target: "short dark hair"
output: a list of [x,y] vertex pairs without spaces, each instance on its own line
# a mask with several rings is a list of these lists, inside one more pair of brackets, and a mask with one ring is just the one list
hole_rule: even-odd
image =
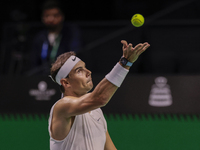
[[[58,56],[56,60],[52,65],[50,72],[52,77],[55,82],[56,80],[55,78],[57,74],[60,69],[70,56],[74,55],[75,57],[76,55],[77,54],[73,51],[69,51],[71,52],[67,52],[62,54]],[[64,93],[64,89],[62,85],[60,87],[61,92]]]
[[63,12],[63,10],[61,5],[60,2],[53,0],[48,0],[44,2],[41,9],[42,9],[42,13],[43,12],[48,9],[58,8],[62,14]]

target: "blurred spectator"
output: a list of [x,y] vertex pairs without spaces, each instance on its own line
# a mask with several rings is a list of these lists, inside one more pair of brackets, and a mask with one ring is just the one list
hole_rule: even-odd
[[29,71],[29,75],[42,74],[49,74],[49,65],[54,61],[56,57],[65,52],[69,51],[73,51],[78,52],[79,49],[80,51],[80,36],[78,28],[76,25],[64,23],[65,17],[64,13],[61,8],[60,4],[56,1],[46,1],[43,6],[42,9],[42,22],[45,26],[46,28],[38,33],[34,38],[30,57],[32,69]]

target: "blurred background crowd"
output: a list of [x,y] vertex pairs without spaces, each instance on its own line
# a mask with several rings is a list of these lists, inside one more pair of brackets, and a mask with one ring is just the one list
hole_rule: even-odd
[[[138,0],[124,0],[82,1],[72,0],[74,1],[62,0],[53,1],[37,0],[33,1],[27,0],[20,0],[16,1],[12,0],[10,1],[4,1],[2,6],[0,29],[1,27],[0,46],[0,75],[18,75],[22,76],[43,75],[48,75],[50,66],[59,54],[69,51],[75,51],[86,63],[88,68],[94,73],[107,73],[120,58],[121,52],[121,45],[120,40],[124,39],[134,44],[147,41],[151,44],[150,49],[135,63],[130,72],[136,74],[200,74],[200,48],[199,44],[200,34],[200,14],[199,10],[200,2],[197,0],[174,0],[160,1]],[[130,20],[135,13],[141,13],[145,18],[145,22],[144,26],[137,28],[131,25]]]
[[[12,149],[29,150],[49,149],[49,135],[47,129],[47,122],[49,111],[52,106],[60,97],[60,91],[51,80],[48,76],[51,65],[59,54],[69,51],[75,51],[80,58],[86,62],[86,67],[92,71],[94,85],[98,83],[113,67],[120,60],[122,53],[122,44],[119,42],[123,39],[135,45],[141,42],[148,42],[152,46],[144,53],[139,58],[130,69],[129,77],[125,80],[123,85],[110,102],[103,108],[108,124],[109,130],[118,149],[161,150],[175,150],[179,149],[184,150],[195,150],[199,149],[200,129],[199,130],[200,116],[199,106],[200,70],[200,0],[194,0],[92,0],[94,1],[84,0],[6,0],[1,2],[0,35],[0,130],[1,149],[8,150]],[[144,26],[137,28],[131,24],[131,17],[137,13],[143,14],[145,21]],[[151,102],[157,102],[153,106]]]

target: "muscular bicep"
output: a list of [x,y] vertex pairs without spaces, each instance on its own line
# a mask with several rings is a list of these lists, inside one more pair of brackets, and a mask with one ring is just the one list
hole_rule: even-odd
[[69,117],[85,113],[100,107],[104,106],[108,103],[110,99],[117,89],[119,87],[117,87],[104,78],[96,87],[93,92],[89,93],[86,94],[80,97],[77,97],[67,96],[60,100],[55,107],[56,110],[59,110],[60,113],[65,115],[65,117]]
[[102,101],[98,100],[95,98],[94,98],[92,93],[87,93],[89,94],[85,94],[85,95],[78,98],[76,97],[67,96],[62,99],[56,104],[55,109],[61,114],[59,115],[63,115],[68,118],[69,117],[82,114],[90,111],[103,106],[104,104],[103,105]]

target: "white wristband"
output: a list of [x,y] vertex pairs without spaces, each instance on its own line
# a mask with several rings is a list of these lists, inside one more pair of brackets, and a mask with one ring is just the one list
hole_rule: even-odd
[[111,73],[109,73],[105,76],[108,81],[109,81],[118,87],[120,87],[124,79],[129,71],[130,70],[126,69],[123,67],[118,63],[114,66],[114,68],[109,72]]

